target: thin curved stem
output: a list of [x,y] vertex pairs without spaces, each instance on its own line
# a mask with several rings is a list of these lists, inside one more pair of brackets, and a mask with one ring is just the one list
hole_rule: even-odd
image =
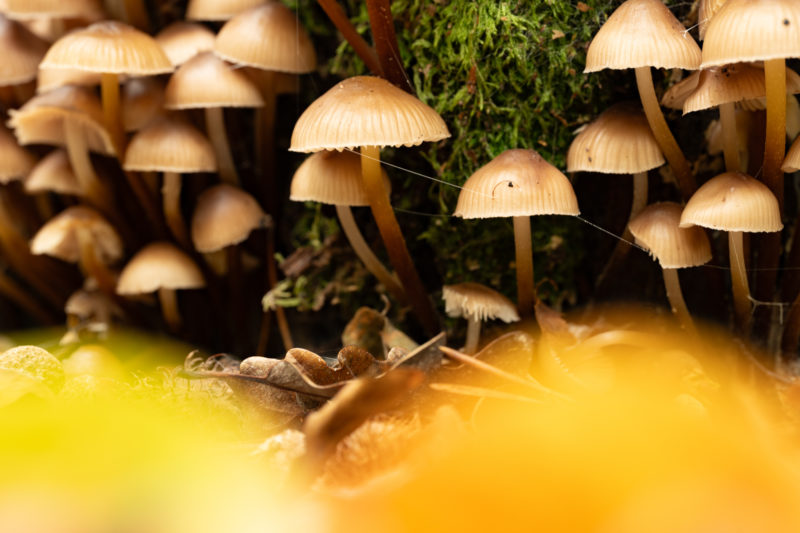
[[728,232],[729,248],[729,258],[731,271],[732,287],[734,302],[735,320],[737,328],[742,334],[748,333],[751,310],[750,294],[745,262],[742,232],[732,232]]
[[681,290],[678,272],[678,269],[668,268],[664,268],[662,271],[665,285],[666,293],[673,312],[686,332],[692,334],[696,334],[696,328],[687,307]]
[[240,182],[233,159],[227,136],[224,120],[223,109],[219,107],[213,108],[205,108],[206,129],[210,140],[214,148],[217,159],[220,177],[223,182],[229,183],[238,186]]
[[162,190],[163,210],[166,222],[171,232],[179,244],[187,250],[192,250],[183,216],[180,207],[181,183],[181,177],[179,173],[171,172],[164,172]]
[[520,316],[524,317],[533,316],[535,299],[534,284],[534,271],[532,249],[532,242],[529,216],[517,216],[513,218],[515,249],[515,256],[517,280],[517,304]]
[[110,195],[99,179],[90,160],[87,142],[79,125],[74,121],[67,119],[64,123],[66,142],[66,147],[68,158],[85,197],[96,207],[104,213],[108,213],[110,209]]
[[783,213],[783,173],[781,168],[785,154],[786,97],[786,72],[784,59],[774,59],[764,61],[767,106],[766,115],[766,128],[763,167],[763,181],[775,195]]
[[173,332],[177,332],[181,326],[181,318],[178,307],[176,290],[172,289],[160,288],[157,292],[159,301],[161,308],[163,317],[169,328]]
[[94,278],[97,282],[99,288],[113,299],[116,299],[116,280],[114,275],[102,261],[98,258],[90,230],[81,227],[77,232],[77,238],[79,249],[79,266],[81,270],[87,278]]
[[350,21],[346,14],[339,4],[334,0],[318,0],[318,3],[326,13],[328,17],[335,26],[372,73],[374,76],[383,76],[383,71],[376,52],[361,36]]
[[726,170],[729,172],[741,172],[741,166],[739,154],[738,136],[734,102],[719,105],[720,125],[723,137],[723,148]]
[[[267,256],[266,260],[267,264],[268,283],[270,289],[276,286],[278,282],[276,261],[274,255],[275,255],[274,232],[272,226],[267,229]],[[275,310],[275,314],[282,340],[285,349],[289,350],[294,347],[291,331],[283,307],[276,306]]]
[[477,350],[479,343],[481,324],[481,320],[476,315],[472,315],[467,318],[468,321],[465,344],[463,349],[463,353],[470,355],[474,354]]

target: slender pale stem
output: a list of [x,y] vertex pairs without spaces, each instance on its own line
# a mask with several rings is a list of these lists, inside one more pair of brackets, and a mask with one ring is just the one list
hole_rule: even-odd
[[632,201],[630,215],[628,221],[632,220],[647,204],[648,196],[648,175],[647,171],[633,174],[633,184]]
[[474,354],[477,350],[479,343],[481,324],[481,320],[475,315],[471,315],[467,317],[468,323],[467,328],[465,345],[463,349],[463,353],[470,355]]
[[741,172],[741,165],[739,155],[738,134],[736,120],[734,102],[719,105],[720,125],[723,137],[723,147],[726,170],[729,172]]
[[97,282],[100,289],[106,294],[114,298],[116,294],[115,290],[116,286],[116,280],[113,274],[97,255],[91,232],[86,228],[79,228],[77,231],[77,238],[79,249],[79,266],[81,270],[87,278],[94,278]]
[[169,328],[172,332],[176,332],[180,329],[181,323],[181,318],[178,307],[176,290],[172,289],[160,288],[157,292],[162,311],[162,315]]
[[180,245],[189,250],[193,249],[189,241],[186,227],[180,207],[181,185],[181,177],[179,173],[173,172],[164,172],[162,190],[163,210],[167,225],[175,238]]
[[662,272],[667,296],[673,312],[686,332],[693,334],[697,332],[687,307],[681,290],[678,272],[678,269],[668,268],[664,268]]
[[226,131],[223,113],[223,109],[219,107],[213,108],[205,108],[206,128],[210,140],[214,148],[217,159],[220,177],[223,182],[229,183],[238,186],[240,182],[233,159]]
[[122,0],[123,4],[124,21],[129,24],[147,33],[150,33],[149,22],[143,1],[144,0]]
[[93,168],[89,155],[88,145],[81,129],[77,122],[67,119],[64,123],[68,159],[84,194],[90,203],[105,213],[110,210],[110,198],[107,190],[100,181]]
[[736,325],[740,332],[744,333],[748,332],[751,307],[749,287],[745,263],[745,259],[742,232],[736,232],[732,231],[728,233],[729,247],[729,257],[731,272],[735,317]]
[[517,279],[517,303],[520,316],[525,317],[533,315],[535,301],[533,257],[532,252],[532,242],[529,216],[517,216],[513,218],[515,249],[515,256]]
[[684,200],[688,201],[696,188],[695,180],[690,166],[667,125],[654,90],[651,71],[650,67],[640,67],[635,69],[636,81],[644,111],[651,129],[663,153],[674,173]]
[[384,185],[380,167],[380,147],[361,147],[361,156],[362,176],[372,212],[392,264],[405,290],[412,308],[425,333],[432,337],[440,330],[440,322],[411,258]]
[[51,324],[56,322],[55,316],[46,309],[2,270],[0,270],[0,295],[12,302],[43,324]]
[[356,254],[365,266],[369,272],[373,274],[400,303],[405,304],[407,298],[402,286],[394,275],[389,272],[373,252],[364,239],[353,217],[352,211],[350,206],[336,205],[337,214],[344,233]]
[[124,159],[125,145],[121,113],[119,82],[118,75],[113,73],[101,73],[101,93],[105,125],[112,137],[118,159],[121,161]]
[[783,173],[781,169],[785,153],[786,95],[785,59],[764,60],[764,67],[766,87],[766,97],[767,103],[765,145],[763,167],[763,181],[778,199],[782,213],[783,205]]

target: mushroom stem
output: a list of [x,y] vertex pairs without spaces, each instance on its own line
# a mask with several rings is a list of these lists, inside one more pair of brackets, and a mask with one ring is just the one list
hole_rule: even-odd
[[77,236],[79,251],[79,266],[81,270],[86,278],[94,278],[97,282],[99,288],[113,299],[116,299],[116,280],[112,272],[99,259],[96,253],[91,233],[88,229],[82,228],[77,230]]
[[468,323],[467,328],[465,345],[463,349],[463,353],[470,355],[474,354],[477,350],[480,336],[481,322],[477,315],[469,315],[467,318]]
[[186,226],[180,208],[181,182],[181,177],[179,173],[173,172],[163,172],[162,196],[163,200],[163,210],[167,225],[175,238],[181,246],[188,250],[192,250],[188,237]]
[[111,203],[108,192],[97,176],[92,165],[86,140],[78,124],[70,119],[64,121],[67,154],[72,168],[84,194],[91,203],[105,214],[108,214]]
[[120,95],[118,75],[114,73],[101,73],[101,93],[105,125],[111,135],[119,161],[124,158],[125,142],[122,124],[120,102]]
[[[277,275],[277,267],[275,257],[274,235],[273,226],[267,227],[267,256],[266,260],[267,264],[268,284],[270,289],[276,286],[278,282]],[[275,314],[282,340],[285,349],[288,350],[294,347],[291,331],[288,324],[283,307],[276,306],[275,310]],[[263,321],[261,326],[264,327]]]
[[122,0],[124,16],[124,21],[133,26],[147,33],[150,31],[148,17],[142,0]]
[[764,61],[767,106],[766,115],[766,123],[765,144],[763,164],[763,180],[777,198],[782,212],[783,208],[783,173],[781,169],[785,153],[786,95],[786,77],[785,60],[781,58]]
[[9,300],[25,311],[34,318],[45,324],[51,324],[56,322],[54,315],[49,311],[40,305],[29,293],[24,290],[11,278],[4,271],[0,270],[0,295]]
[[730,102],[719,105],[720,124],[723,137],[723,147],[726,170],[730,172],[741,172],[741,165],[739,156],[738,137],[734,103]]
[[161,287],[157,292],[162,311],[162,315],[169,328],[173,332],[178,331],[181,325],[181,319],[178,307],[176,290],[172,289],[168,289]]
[[351,22],[344,11],[336,0],[318,0],[318,3],[326,13],[328,17],[335,26],[372,73],[374,76],[381,76],[383,71],[376,52],[361,36]]
[[206,129],[216,154],[220,177],[223,182],[238,186],[240,182],[236,170],[227,136],[224,120],[223,111],[222,107],[215,107],[213,108],[205,108]]
[[521,317],[527,317],[533,315],[535,299],[534,292],[534,271],[532,251],[532,242],[529,216],[514,216],[513,220],[515,247],[515,255],[517,279],[517,300],[518,310]]
[[671,306],[672,311],[676,316],[681,325],[687,332],[692,334],[696,333],[695,326],[687,307],[681,290],[679,278],[678,269],[670,268],[664,268],[662,271],[667,296]]
[[246,336],[246,324],[247,324],[243,294],[243,272],[241,250],[236,244],[225,247],[226,255],[228,282],[230,293],[230,305],[231,311],[230,316],[233,321],[231,331],[233,335],[233,349],[240,351]]
[[735,321],[737,327],[742,334],[747,332],[751,309],[749,285],[746,271],[742,232],[732,231],[728,233],[729,249],[729,257],[731,272],[733,297],[734,301]]
[[673,171],[678,182],[678,186],[685,201],[689,199],[697,187],[690,167],[675,139],[668,128],[655,93],[650,67],[639,67],[634,70],[640,97],[647,120],[665,157]]
[[440,330],[440,321],[427,294],[407,249],[405,241],[393,211],[384,185],[380,168],[380,148],[375,146],[361,147],[361,156],[362,176],[372,212],[394,269],[406,291],[411,306],[426,334],[433,336]]
[[264,204],[271,215],[277,216],[278,199],[277,186],[274,174],[274,154],[275,150],[274,129],[274,124],[276,109],[275,79],[274,72],[265,70],[259,72],[257,77],[260,92],[265,105],[256,109],[255,128],[255,144],[256,164],[261,174]]
[[336,210],[342,229],[356,254],[365,266],[369,272],[373,274],[398,301],[402,304],[406,303],[406,295],[402,286],[394,275],[387,270],[371,249],[364,239],[353,217],[352,211],[349,206],[340,205],[336,205]]

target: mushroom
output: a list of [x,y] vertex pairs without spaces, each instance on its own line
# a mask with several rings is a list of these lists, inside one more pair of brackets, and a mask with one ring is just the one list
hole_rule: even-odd
[[19,23],[8,19],[5,15],[0,14],[0,50],[3,50],[3,60],[0,64],[0,87],[14,86],[17,93],[16,98],[21,105],[29,95],[19,90],[21,85],[32,81],[36,78],[38,65],[48,48],[48,43],[36,36]]
[[165,28],[155,36],[155,40],[162,48],[173,65],[178,67],[199,53],[213,50],[215,38],[214,33],[206,27],[200,24],[183,21],[176,21]]
[[146,126],[156,118],[163,115],[164,91],[164,84],[156,78],[152,77],[131,78],[123,84],[121,93],[122,115],[122,121],[123,127],[126,132],[138,131]]
[[265,0],[189,0],[186,13],[186,20],[211,21],[225,21],[248,9],[262,4]]
[[697,11],[697,20],[699,40],[704,40],[706,29],[707,31],[708,24],[713,17],[727,0],[699,0]]
[[57,149],[50,152],[36,164],[25,179],[24,184],[26,192],[34,194],[52,192],[67,196],[80,196],[83,192],[69,162],[66,151],[62,149]]
[[477,283],[467,282],[459,284],[443,286],[443,298],[447,315],[453,317],[463,317],[467,319],[468,323],[465,346],[462,351],[467,354],[472,354],[476,352],[479,344],[481,322],[490,319],[499,319],[507,323],[519,321],[520,318],[514,305],[509,299],[493,289]]

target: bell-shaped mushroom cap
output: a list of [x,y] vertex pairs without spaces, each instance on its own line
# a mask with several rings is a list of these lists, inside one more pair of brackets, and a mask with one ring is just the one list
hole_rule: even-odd
[[627,0],[614,11],[594,37],[587,51],[585,72],[593,72],[605,69],[624,69],[641,67],[676,68],[691,70],[699,68],[701,56],[700,48],[686,29],[660,0]]
[[699,0],[697,19],[699,36],[700,40],[704,40],[707,28],[710,21],[727,0]]
[[138,252],[128,263],[121,273],[117,286],[117,294],[128,295],[142,294],[154,292],[162,288],[172,290],[201,288],[207,285],[200,270],[188,255],[171,243],[162,241],[149,244]]
[[13,135],[4,125],[0,124],[0,184],[5,184],[15,180],[19,180],[28,175],[28,174],[34,166],[36,161],[33,155],[19,145]]
[[180,173],[213,172],[217,167],[213,148],[207,138],[199,131],[187,122],[176,117],[163,117],[156,120],[133,136],[127,148],[123,167],[127,170],[136,171],[155,171]]
[[795,172],[800,169],[800,141],[800,137],[798,137],[793,142],[785,158],[781,169],[787,173]]
[[189,0],[186,15],[187,20],[214,21],[225,21],[255,6],[262,4],[265,0]]
[[70,165],[66,151],[58,149],[51,152],[39,161],[25,180],[24,186],[26,191],[30,193],[53,192],[66,195],[81,196],[83,191]]
[[62,68],[104,73],[127,74],[141,76],[167,73],[173,71],[173,66],[162,49],[151,36],[132,27],[116,21],[103,21],[65,35],[50,47],[41,64],[41,68]]
[[215,34],[206,27],[200,24],[181,21],[177,21],[168,26],[156,35],[155,40],[162,48],[173,65],[176,67],[181,65],[199,53],[214,50]]
[[92,87],[99,85],[101,82],[101,73],[83,71],[75,69],[45,68],[40,67],[38,71],[36,94],[43,94],[64,86],[73,85]]
[[740,62],[765,60],[783,58],[800,57],[800,4],[794,0],[727,0],[720,10],[712,18],[706,30],[703,52],[702,68]]
[[[322,151],[309,156],[299,167],[292,180],[290,190],[290,199],[294,201],[312,201],[328,204],[350,206],[368,206],[369,202],[362,178],[360,156],[356,153],[349,151]],[[390,182],[383,167],[381,170],[388,195],[390,191]]]
[[685,207],[680,220],[680,227],[695,225],[726,231],[747,232],[775,232],[783,228],[777,200],[767,186],[755,179],[745,174],[737,172],[726,172],[711,179],[698,189],[690,199]]
[[156,117],[162,114],[164,101],[164,87],[161,81],[153,77],[142,77],[128,80],[122,87],[121,96],[121,109],[123,126],[126,132],[136,131],[146,126]]
[[650,253],[660,264],[662,268],[683,268],[697,266],[707,263],[712,258],[709,240],[704,230],[698,226],[694,226],[683,228],[679,227],[682,212],[682,208],[679,204],[671,202],[660,202],[648,206],[639,213],[629,222],[629,228],[637,243],[647,248]]
[[93,209],[85,206],[73,206],[60,213],[41,227],[31,242],[31,253],[38,255],[43,254],[53,256],[68,262],[77,263],[80,258],[80,252],[78,232],[87,231],[92,239],[98,259],[104,263],[111,263],[121,258],[123,254],[123,247],[121,239],[113,227],[97,212]]
[[[85,287],[72,293],[65,303],[64,311],[67,315],[71,315],[77,317],[82,320],[88,320],[95,319],[105,323],[109,323],[112,316],[123,317],[124,313],[105,293],[98,289],[90,289]],[[95,278],[89,278],[90,281]]]
[[567,156],[567,168],[568,172],[589,171],[604,173],[630,174],[643,172],[664,165],[664,158],[640,105],[629,103],[620,103],[611,107],[582,129],[570,145]]
[[192,240],[198,252],[207,253],[244,241],[253,230],[266,226],[269,220],[255,199],[242,189],[226,184],[220,184],[206,190],[199,196],[192,220],[191,227]]
[[0,14],[0,48],[3,54],[3,59],[0,63],[0,86],[14,85],[28,82],[36,78],[38,65],[47,51],[48,43],[36,36],[19,23],[12,21]]
[[494,319],[499,319],[506,323],[515,322],[520,320],[515,304],[497,291],[477,283],[467,282],[458,284],[443,286],[443,297],[445,304],[445,310],[448,316],[455,317],[475,318],[482,321]]
[[263,107],[263,100],[256,86],[240,71],[233,68],[210,52],[204,52],[197,55],[179,67],[171,77],[167,85],[165,95],[165,107],[169,109],[181,109],[219,107]]
[[296,15],[280,2],[268,2],[239,14],[227,22],[219,31],[214,47],[215,53],[230,62],[266,70],[294,73],[304,73],[313,71],[316,67],[316,54],[309,36],[298,20]]
[[454,215],[466,218],[486,218],[554,214],[578,215],[579,211],[575,193],[567,177],[546,161],[536,151],[523,149],[512,149],[504,152],[476,171],[465,183],[459,197]]
[[11,110],[9,123],[15,130],[15,134],[21,144],[44,144],[62,146],[66,144],[65,121],[72,121],[77,124],[90,150],[112,156],[115,152],[110,135],[103,125],[103,114],[100,102],[94,92],[84,87],[66,86],[47,93],[38,95],[27,102],[18,110]]
[[80,18],[87,17],[92,19],[104,15],[100,0],[3,0],[4,10],[9,18],[21,20],[39,19],[44,17],[49,18]]
[[324,150],[354,149],[363,146],[413,146],[428,141],[439,141],[450,136],[447,126],[437,112],[415,97],[396,87],[384,79],[366,76],[359,76],[343,80],[314,101],[303,113],[295,125],[292,135],[290,151],[313,152]]

